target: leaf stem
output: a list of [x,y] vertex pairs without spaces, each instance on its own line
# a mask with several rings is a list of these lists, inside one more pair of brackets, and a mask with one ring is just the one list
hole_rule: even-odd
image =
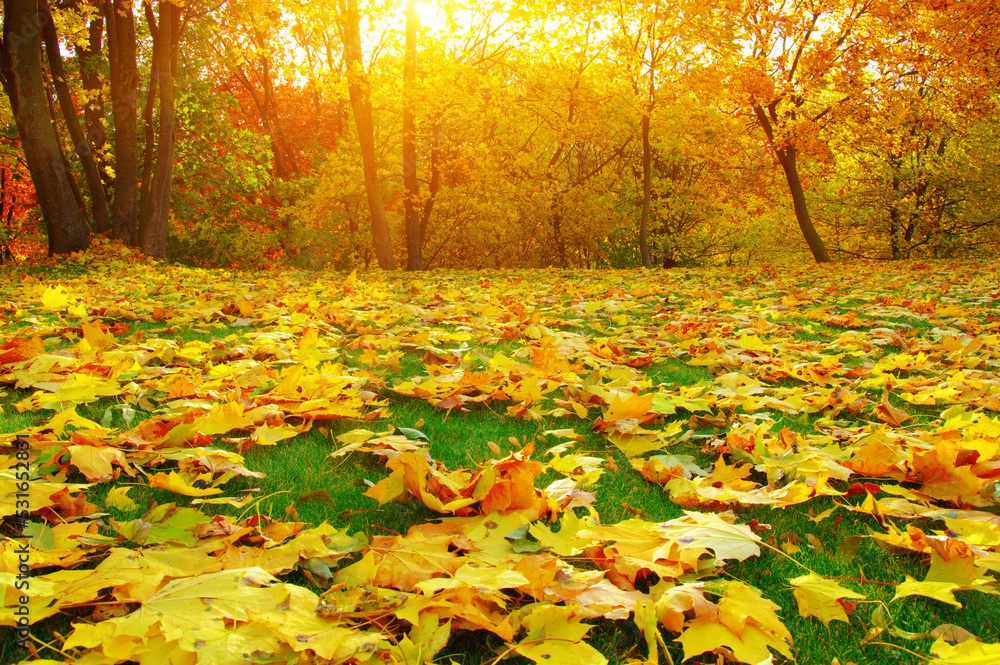
[[75,658],[72,655],[50,644],[45,642],[36,636],[32,634],[30,636],[32,640],[45,647],[57,652],[62,655],[71,658]]
[[865,578],[852,577],[846,576],[822,576],[826,579],[839,579],[878,584],[890,586],[896,586],[895,583],[873,580]]
[[811,573],[818,575],[817,573],[804,564],[796,560],[788,554],[779,548],[773,546],[761,539],[760,544],[769,549],[783,556],[802,568]]
[[903,646],[885,642],[878,641],[866,642],[867,645],[876,645],[889,647],[901,650],[914,656],[926,662],[932,660],[927,656],[903,647]]
[[[273,496],[281,494],[290,493],[290,490],[281,490],[269,494],[259,498],[252,504],[245,509],[240,515],[237,521],[241,521],[247,514],[251,510],[258,506],[262,501]],[[256,513],[259,515],[259,511]]]
[[529,640],[525,640],[508,648],[495,659],[491,661],[488,665],[495,665],[512,653],[516,652],[520,647],[530,645],[553,641],[560,641],[574,643],[578,643],[578,640],[554,637],[546,637]]

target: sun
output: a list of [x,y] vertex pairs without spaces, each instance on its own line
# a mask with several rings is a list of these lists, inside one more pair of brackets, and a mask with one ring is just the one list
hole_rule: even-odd
[[447,30],[447,15],[432,3],[425,0],[419,0],[416,4],[416,12],[420,20],[420,25],[432,32],[439,32]]

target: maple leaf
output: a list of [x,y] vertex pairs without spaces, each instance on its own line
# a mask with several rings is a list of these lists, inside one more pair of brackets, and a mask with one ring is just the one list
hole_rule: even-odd
[[119,395],[122,389],[118,381],[114,379],[106,379],[95,375],[79,373],[73,375],[64,381],[57,382],[45,381],[36,382],[32,385],[40,390],[33,395],[15,404],[15,408],[21,412],[40,409],[59,411],[77,404],[91,403],[101,398]]
[[619,395],[615,395],[604,414],[604,419],[609,422],[629,419],[633,419],[641,422],[646,419],[649,414],[653,401],[653,395],[644,395],[634,394],[625,399]]
[[[278,583],[276,579],[260,569],[249,568],[216,572],[168,582],[144,602],[141,609],[126,616],[113,618],[95,625],[76,624],[66,641],[67,648],[93,648],[103,644],[103,654],[119,658],[143,658],[172,644],[181,650],[215,662],[259,651],[263,647],[275,647],[280,643],[297,652],[310,650],[322,658],[344,658],[374,648],[374,636],[330,624],[315,614],[319,598],[304,589]],[[148,637],[162,635],[163,641],[148,641]]]
[[410,632],[395,644],[390,652],[393,656],[397,656],[407,663],[431,663],[438,652],[444,648],[450,638],[452,629],[451,620],[442,620],[430,611],[419,615],[413,623]]
[[413,453],[404,453],[388,461],[388,466],[392,471],[389,477],[381,481],[366,492],[365,496],[378,500],[381,506],[390,501],[405,499],[408,494],[418,497],[425,506],[441,513],[454,513],[481,500],[492,488],[493,483],[488,477],[484,482],[474,485],[475,493],[471,496],[462,495],[462,490],[468,489],[471,474],[459,472],[452,474],[432,466],[424,456]]
[[1000,644],[988,644],[970,640],[952,646],[941,638],[931,645],[930,652],[935,658],[934,662],[943,665],[993,665],[1000,656]]
[[[57,614],[66,609],[75,605],[93,602],[101,595],[101,591],[108,586],[108,580],[95,577],[90,570],[59,570],[45,574],[32,576],[31,588],[25,590],[29,599],[26,604],[14,603],[0,607],[0,626],[18,626],[20,617],[17,612],[20,606],[27,607],[27,614],[33,623]],[[6,580],[13,590],[14,575],[5,573]],[[18,594],[17,598],[18,602],[22,594]]]
[[34,337],[29,340],[17,338],[11,340],[0,345],[0,365],[18,363],[35,357],[43,353],[43,347],[42,340],[38,337]]
[[800,617],[816,616],[827,626],[832,619],[848,622],[848,605],[843,601],[853,599],[865,599],[864,595],[853,592],[830,580],[822,578],[814,573],[788,580],[795,588],[794,595],[798,605]]
[[118,487],[109,491],[105,499],[105,505],[109,507],[127,511],[136,508],[136,504],[127,494],[131,487]]
[[71,464],[75,466],[89,481],[111,480],[114,463],[123,468],[128,466],[125,453],[120,449],[108,446],[97,447],[86,445],[72,445],[65,448],[65,452],[69,454]]
[[[88,484],[71,484],[34,480],[27,484],[28,501],[33,512],[52,507],[61,505],[60,499],[69,499],[69,492],[77,492],[88,487]],[[17,510],[17,495],[20,490],[18,481],[16,480],[13,472],[0,471],[0,495],[4,500],[0,502],[0,518],[16,514]]]
[[734,523],[733,517],[728,521],[721,515],[685,511],[685,517],[672,520],[657,527],[657,531],[677,544],[681,549],[694,548],[705,548],[713,551],[717,559],[730,559],[743,560],[751,556],[760,555],[759,543],[760,539],[748,526]]
[[690,479],[693,475],[702,476],[708,476],[707,472],[695,464],[693,457],[688,455],[655,455],[643,460],[631,459],[630,464],[643,475],[646,479],[657,483],[664,484],[675,478],[685,478]]
[[889,392],[887,388],[883,393],[882,401],[873,408],[873,413],[878,419],[895,427],[899,427],[912,417],[889,403]]
[[520,641],[509,649],[540,664],[571,665],[605,665],[608,661],[592,646],[582,640],[593,626],[581,623],[582,617],[574,608],[540,603],[525,606],[518,613],[516,619],[527,634]]
[[150,487],[166,489],[176,493],[188,496],[200,497],[221,494],[222,490],[215,487],[208,487],[206,481],[211,481],[211,474],[206,478],[197,478],[192,481],[187,480],[174,471],[168,474],[158,473],[149,478]]
[[754,625],[749,625],[744,628],[742,635],[738,635],[725,626],[707,619],[699,618],[690,622],[682,634],[675,640],[681,643],[684,649],[685,660],[706,652],[724,651],[730,654],[738,662],[753,664],[766,663],[772,660],[770,649],[777,651],[792,661],[793,656],[788,643]]
[[59,311],[66,308],[71,303],[65,287],[61,285],[47,287],[41,297],[41,303],[44,310],[51,312]]
[[906,580],[896,586],[896,592],[893,599],[915,595],[925,596],[961,608],[962,604],[955,599],[953,592],[961,588],[961,585],[949,582],[918,581],[907,575]]

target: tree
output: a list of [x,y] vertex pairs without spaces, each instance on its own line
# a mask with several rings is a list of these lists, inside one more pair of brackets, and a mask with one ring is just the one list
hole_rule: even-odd
[[796,0],[776,6],[766,0],[743,0],[738,14],[737,43],[741,48],[729,52],[733,62],[722,60],[719,65],[735,71],[745,106],[764,135],[767,147],[782,168],[792,199],[795,217],[816,262],[830,262],[830,256],[811,218],[799,169],[800,156],[813,146],[821,124],[832,116],[834,107],[862,93],[855,85],[862,80],[867,57],[882,34],[873,25],[862,40],[862,22],[872,9],[871,3],[850,0],[816,3],[811,0]]
[[88,188],[91,195],[91,205],[94,223],[98,233],[106,233],[110,228],[109,212],[102,179],[93,152],[91,144],[85,134],[77,116],[62,59],[57,32],[47,0],[38,0],[38,10],[41,23],[41,30],[53,83],[67,129],[83,168]]
[[138,208],[138,161],[136,100],[138,83],[137,48],[135,25],[132,3],[125,0],[104,0],[103,8],[108,37],[107,41],[110,70],[109,80],[114,124],[115,162],[114,196],[112,206],[111,237],[122,241],[131,246],[138,246],[137,212]]
[[50,121],[43,81],[41,57],[41,30],[37,0],[4,0],[3,42],[0,46],[0,61],[4,88],[9,98],[27,164],[37,195],[48,237],[49,255],[85,250],[89,245],[87,226],[77,205],[56,132]]
[[[640,106],[641,123],[642,175],[642,190],[639,235],[640,254],[643,267],[651,269],[652,263],[649,242],[649,225],[652,199],[653,159],[650,131],[651,116],[655,110],[657,95],[657,79],[662,61],[666,58],[669,39],[660,23],[665,13],[658,0],[648,7],[645,3],[634,6],[629,2],[629,8],[633,13],[627,13],[625,4],[619,0],[617,20],[622,47],[618,55],[629,62],[631,83],[636,101]],[[634,35],[629,31],[634,23],[635,29]],[[641,81],[645,69],[645,82]]]
[[[243,3],[229,2],[220,22],[221,43],[213,47],[227,72],[250,98],[249,108],[255,111],[262,130],[270,139],[273,156],[274,176],[281,181],[293,178],[300,172],[297,146],[287,136],[282,115],[279,111],[278,84],[282,70],[289,73],[290,47],[281,40],[287,37],[288,27],[281,7],[272,3],[262,6],[251,2]],[[310,44],[302,44],[303,49],[311,56]]]
[[378,178],[374,137],[374,126],[370,85],[364,68],[360,29],[360,14],[356,0],[340,0],[344,48],[348,72],[349,95],[362,155],[366,193],[371,219],[375,252],[380,268],[387,270],[396,270],[390,232],[385,216]]
[[[174,90],[181,28],[181,8],[168,1],[161,0],[158,4],[159,14],[159,23],[150,25],[155,41],[159,42],[155,64],[156,80],[160,102],[158,118],[158,136],[156,162],[149,189],[149,203],[145,217],[140,220],[139,231],[139,246],[146,255],[161,258],[165,256],[170,206],[175,140],[174,130],[175,112]],[[146,145],[146,151],[152,150],[152,146]]]
[[[105,61],[102,48],[104,29],[104,16],[102,11],[91,8],[90,17],[88,21],[87,38],[84,43],[74,39],[74,47],[80,71],[80,76],[84,97],[83,106],[86,134],[101,176],[106,202],[110,202],[113,180],[108,168],[105,154],[107,137],[104,119],[104,98],[101,71],[102,65]],[[78,12],[82,7],[82,0],[72,0],[68,6]],[[97,2],[97,6],[102,6],[103,2]]]
[[419,206],[419,184],[417,174],[416,143],[416,133],[414,117],[414,83],[416,75],[416,35],[419,21],[416,12],[416,0],[407,0],[405,31],[405,48],[403,72],[404,92],[402,153],[403,152],[404,215],[407,243],[407,269],[413,271],[422,269],[421,244],[421,212]]
[[993,55],[1000,46],[997,12],[983,11],[981,3],[939,3],[909,6],[907,13],[888,16],[890,33],[900,35],[894,44],[882,44],[877,61],[865,69],[871,92],[855,102],[830,139],[837,159],[837,193],[830,192],[831,213],[837,216],[840,248],[845,254],[897,259],[919,256],[952,256],[958,251],[968,251],[989,241],[998,216],[987,191],[997,183],[995,92],[998,84]]

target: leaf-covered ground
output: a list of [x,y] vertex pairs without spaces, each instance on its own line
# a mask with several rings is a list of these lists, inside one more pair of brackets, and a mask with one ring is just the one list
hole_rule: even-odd
[[[148,263],[110,244],[49,269],[4,273],[0,279],[0,517],[1,626],[34,623],[30,652],[4,636],[2,662],[166,663],[275,662],[489,662],[511,657],[538,663],[669,662],[769,662],[1000,663],[1000,614],[996,601],[1000,551],[1000,277],[991,266],[950,264],[853,265],[746,271],[444,273],[356,275],[300,273],[229,274]],[[18,568],[25,543],[31,574]]]

